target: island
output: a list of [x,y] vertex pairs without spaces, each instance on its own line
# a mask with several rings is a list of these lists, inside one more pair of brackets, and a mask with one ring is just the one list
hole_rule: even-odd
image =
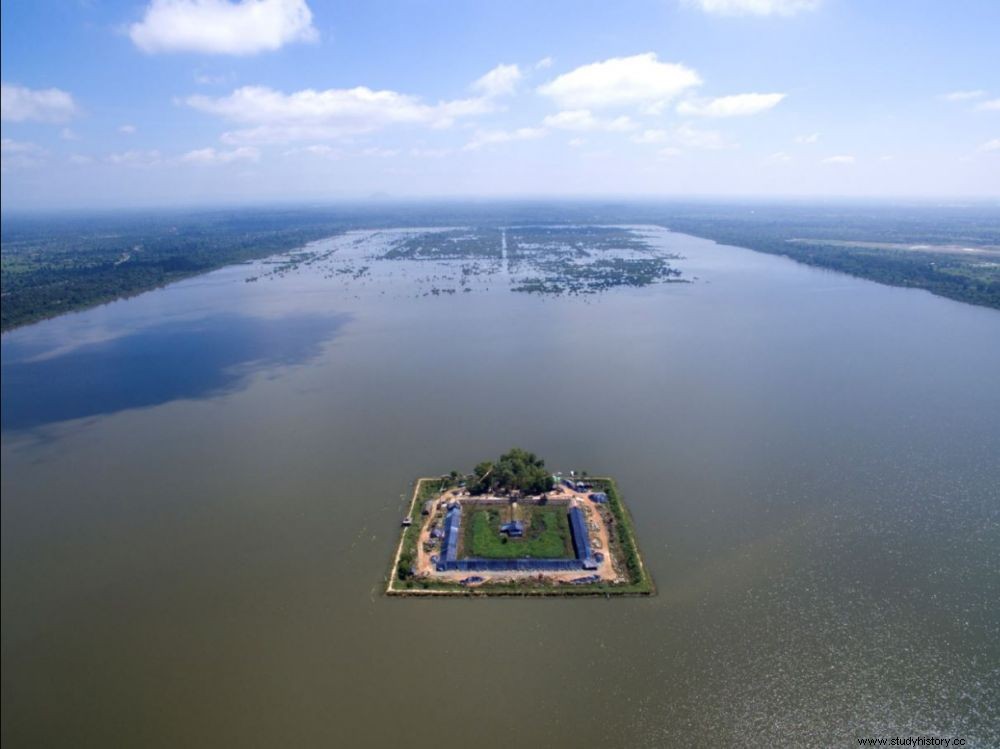
[[417,479],[388,578],[386,594],[407,596],[438,595],[651,595],[655,588],[638,550],[633,523],[613,479],[572,472],[567,476],[547,471],[544,460],[525,450],[515,447],[495,461],[483,461],[468,475],[453,470],[449,475]]

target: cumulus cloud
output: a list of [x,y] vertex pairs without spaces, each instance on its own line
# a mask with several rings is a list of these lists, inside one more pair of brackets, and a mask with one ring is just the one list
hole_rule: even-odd
[[687,0],[692,4],[709,13],[723,15],[791,16],[803,11],[816,10],[820,5],[822,0]]
[[554,61],[552,57],[546,56],[535,63],[534,67],[538,70],[546,69],[552,66]]
[[771,109],[783,100],[786,95],[781,93],[760,94],[759,92],[726,96],[702,101],[683,101],[677,107],[678,113],[683,115],[719,118],[753,115]]
[[552,98],[564,109],[587,109],[636,105],[645,107],[660,105],[702,82],[696,71],[681,64],[660,62],[653,52],[628,57],[613,58],[579,67],[554,79],[538,88],[539,93]]
[[152,0],[146,9],[142,20],[129,26],[128,32],[132,41],[145,53],[190,52],[217,54],[244,55],[276,50],[291,42],[315,40],[318,36],[312,24],[312,14],[305,0],[240,0],[236,3],[225,0]]
[[500,64],[481,77],[472,84],[472,90],[478,92],[487,97],[496,97],[513,94],[523,76],[518,64]]
[[981,145],[979,150],[985,152],[993,152],[1000,151],[1000,138],[995,138],[985,142]]
[[967,101],[981,98],[986,95],[985,90],[958,90],[941,95],[941,99],[954,102]]
[[1000,111],[1000,98],[998,98],[979,103],[975,108],[979,111]]
[[543,128],[533,128],[525,127],[512,130],[478,130],[470,141],[462,149],[467,151],[478,150],[484,146],[515,141],[532,140],[544,137],[548,132]]
[[813,144],[817,143],[820,137],[820,133],[817,132],[813,133],[796,136],[794,140],[796,144],[805,145]]
[[376,91],[363,86],[349,89],[304,90],[288,94],[265,87],[246,86],[222,97],[195,95],[183,100],[187,105],[199,110],[249,127],[224,134],[223,141],[229,144],[284,142],[299,140],[325,140],[363,133],[394,125],[406,124],[440,128],[450,126],[457,119],[493,111],[494,106],[488,98],[461,99],[428,105],[416,97],[389,90]]
[[836,164],[845,165],[854,164],[856,160],[853,155],[835,155],[823,159],[821,163],[828,164]]
[[72,96],[68,93],[57,88],[41,89],[32,89],[15,84],[3,83],[0,86],[0,119],[13,122],[33,121],[44,122],[63,122],[73,117],[78,111]]
[[219,150],[209,147],[190,151],[181,156],[180,162],[209,165],[226,164],[238,161],[249,161],[254,162],[259,161],[260,153],[258,149],[253,147],[242,147],[230,150]]
[[137,132],[137,128],[133,125],[129,124],[124,124],[118,127],[118,132],[122,134],[129,135],[135,134]]
[[596,117],[588,110],[566,110],[553,115],[546,116],[543,121],[543,126],[555,129],[582,131],[591,131],[602,130],[622,132],[632,130],[638,126],[627,116],[622,116],[612,119],[604,119]]

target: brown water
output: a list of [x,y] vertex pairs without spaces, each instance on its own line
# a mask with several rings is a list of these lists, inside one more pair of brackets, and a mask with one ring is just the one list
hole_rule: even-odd
[[[254,268],[233,267],[116,304],[23,329],[3,337],[3,746],[539,746],[857,746],[856,736],[911,734],[966,737],[971,746],[1000,746],[1000,314],[913,291],[889,288],[680,235],[661,238],[692,283],[615,291],[589,298],[540,298],[500,290],[422,298],[376,274],[356,290],[311,268],[245,284]],[[380,594],[413,477],[470,466],[513,445],[537,451],[555,468],[616,475],[637,523],[639,544],[660,592],[649,600],[390,600]]]

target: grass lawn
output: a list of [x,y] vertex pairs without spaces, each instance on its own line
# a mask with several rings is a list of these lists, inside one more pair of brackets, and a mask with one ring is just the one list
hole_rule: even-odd
[[505,559],[521,557],[546,558],[569,558],[573,556],[568,518],[564,508],[533,508],[522,507],[522,515],[527,526],[524,538],[509,538],[500,534],[501,517],[499,511],[483,509],[472,511],[465,538],[465,548],[467,556],[498,559]]

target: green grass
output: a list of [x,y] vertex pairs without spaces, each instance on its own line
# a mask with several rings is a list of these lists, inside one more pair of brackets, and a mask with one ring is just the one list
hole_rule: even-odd
[[544,508],[534,507],[528,512],[523,512],[527,527],[524,538],[508,539],[499,532],[501,522],[500,513],[495,510],[479,510],[472,513],[471,530],[466,536],[468,556],[498,559],[506,559],[523,557],[542,558],[561,558],[573,556],[569,545],[570,533],[568,519],[563,508]]

